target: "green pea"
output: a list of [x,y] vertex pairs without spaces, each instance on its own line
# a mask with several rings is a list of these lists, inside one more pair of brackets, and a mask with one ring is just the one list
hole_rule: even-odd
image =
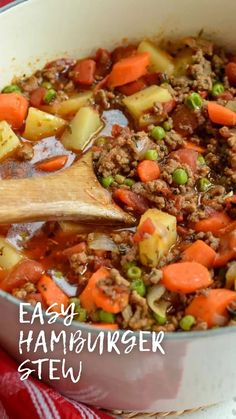
[[76,316],[74,319],[75,321],[84,322],[86,321],[87,317],[87,311],[83,308],[79,308]]
[[101,179],[101,182],[104,188],[108,188],[112,183],[113,185],[114,179],[111,175],[106,177],[105,177]]
[[99,319],[101,322],[110,323],[114,323],[115,321],[115,315],[112,313],[107,312],[103,310],[99,310]]
[[175,183],[179,185],[183,185],[187,183],[188,179],[188,175],[186,171],[186,170],[179,168],[180,169],[175,169],[175,170],[172,174],[172,178]]
[[165,131],[170,131],[172,127],[171,126],[170,122],[166,121],[164,122],[163,123],[163,127]]
[[213,85],[211,93],[213,97],[217,97],[218,96],[222,93],[223,93],[225,89],[224,90],[224,85],[222,83],[218,82]]
[[141,279],[136,279],[131,282],[131,288],[132,290],[137,292],[141,297],[145,296],[146,292],[146,287],[144,283]]
[[200,192],[204,192],[208,190],[211,186],[211,182],[206,178],[200,178],[198,182],[198,188]]
[[55,99],[57,94],[55,90],[54,89],[50,89],[45,93],[44,97],[44,101],[47,105],[48,104],[53,100]]
[[191,315],[187,315],[185,316],[181,319],[179,324],[182,330],[187,331],[189,331],[196,322],[195,318]]
[[151,131],[151,135],[156,141],[163,140],[161,139],[165,138],[166,133],[165,132],[164,128],[160,126],[155,126]]
[[78,311],[80,308],[80,302],[79,298],[75,297],[71,298],[70,297],[69,304],[74,304],[74,309],[75,313],[78,313]]
[[126,179],[125,179],[123,183],[125,183],[123,184],[130,187],[133,186],[135,184],[135,180],[131,179],[132,178],[128,178]]
[[136,262],[134,261],[130,262],[125,262],[123,266],[123,270],[126,271],[128,271],[129,268],[136,266]]
[[124,176],[118,174],[114,176],[116,177],[114,178],[117,183],[120,184],[124,184],[125,180],[126,180]]
[[147,150],[144,155],[144,159],[149,160],[157,160],[158,156],[158,154],[156,150],[150,150],[152,149],[148,150]]
[[197,160],[197,162],[201,165],[205,165],[206,163],[204,157],[202,155],[198,155]]
[[106,145],[104,144],[107,142],[106,138],[102,137],[100,137],[95,140],[95,145],[100,146]]
[[132,280],[139,279],[141,278],[142,271],[139,267],[135,266],[131,266],[127,271],[127,277]]
[[167,317],[165,315],[161,315],[156,313],[153,313],[153,316],[156,322],[160,325],[165,325],[167,322]]
[[201,97],[198,93],[193,92],[186,98],[185,103],[189,108],[194,110],[195,109],[200,109],[202,107],[203,101]]
[[18,85],[14,84],[10,85],[9,85],[5,87],[4,88],[2,91],[2,93],[11,93],[16,92],[20,93],[21,91],[20,87]]
[[42,82],[41,86],[47,89],[48,90],[53,88],[53,86],[50,82],[45,80],[45,81]]

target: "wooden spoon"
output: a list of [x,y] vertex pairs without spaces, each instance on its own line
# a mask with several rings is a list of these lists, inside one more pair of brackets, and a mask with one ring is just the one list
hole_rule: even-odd
[[120,208],[113,202],[108,191],[103,188],[98,181],[93,170],[92,153],[88,152],[69,168],[56,174],[22,179],[0,180],[0,223],[8,223],[33,221],[64,220],[70,220],[87,223],[110,225],[125,225],[127,226],[135,224],[135,219]]

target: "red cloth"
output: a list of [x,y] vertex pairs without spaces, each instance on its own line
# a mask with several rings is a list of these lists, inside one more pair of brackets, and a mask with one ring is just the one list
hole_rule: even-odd
[[[89,408],[83,404],[69,400],[59,394],[51,388],[33,378],[23,381],[20,380],[20,376],[17,370],[17,364],[0,348],[0,419],[109,419],[109,416],[100,412],[93,408]],[[0,0],[0,8],[11,2],[8,0]]]
[[68,399],[62,396],[52,389],[34,378],[30,378],[23,381],[20,380],[20,375],[17,370],[17,364],[0,348],[0,418],[3,419],[111,419],[111,417],[93,408],[88,407],[83,404]]

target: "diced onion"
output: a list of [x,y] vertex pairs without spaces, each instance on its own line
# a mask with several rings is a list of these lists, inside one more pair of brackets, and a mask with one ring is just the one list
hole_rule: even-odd
[[148,292],[147,297],[147,301],[148,305],[154,313],[155,313],[162,316],[166,314],[166,311],[168,307],[169,303],[165,301],[160,301],[161,298],[164,294],[166,290],[164,286],[160,284],[151,287]]
[[89,235],[88,240],[88,248],[94,250],[102,250],[107,251],[118,252],[118,248],[116,244],[114,242],[108,235],[97,233],[93,233]]

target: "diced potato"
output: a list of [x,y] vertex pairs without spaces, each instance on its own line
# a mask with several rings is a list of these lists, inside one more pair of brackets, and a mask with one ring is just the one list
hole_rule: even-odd
[[177,77],[185,76],[187,67],[189,65],[192,63],[192,55],[193,53],[191,49],[189,48],[185,48],[179,52],[174,61],[174,67],[175,65],[174,74]]
[[23,255],[15,248],[9,243],[6,241],[4,237],[0,236],[0,268],[8,270],[14,267],[23,257]]
[[66,125],[66,121],[58,117],[42,111],[33,107],[30,107],[26,121],[25,128],[23,135],[23,137],[31,141],[37,141],[44,138],[55,135],[63,129]]
[[124,104],[133,117],[138,119],[140,116],[151,108],[157,102],[165,103],[173,99],[169,91],[165,88],[154,85],[146,88],[130,96],[124,98],[123,101]]
[[64,133],[62,137],[62,142],[65,148],[72,150],[83,150],[89,142],[94,135],[102,128],[103,124],[97,111],[90,107],[82,107],[76,114],[72,120],[68,128]]
[[155,45],[149,41],[142,41],[139,45],[137,50],[141,53],[145,52],[149,52],[150,56],[151,65],[150,66],[150,70],[154,72],[163,72],[167,74],[168,75],[172,75],[174,71],[174,69],[173,58],[165,51]]
[[81,234],[89,232],[89,228],[91,232],[91,229],[89,225],[89,227],[85,224],[81,224],[69,221],[60,221],[59,224],[60,228],[63,233],[63,234],[67,235],[77,234]]
[[20,145],[20,141],[19,139],[13,131],[10,126],[6,121],[1,121],[0,124],[0,161],[1,161],[8,157],[12,155]]
[[171,247],[176,241],[177,237],[176,221],[175,217],[164,212],[160,211],[156,209],[149,209],[142,215],[139,226],[147,219],[149,218],[152,222],[155,227],[155,232],[151,235],[149,237],[145,238],[139,242],[139,252],[141,263],[145,266],[156,267],[163,256],[167,254]]
[[47,112],[58,115],[62,117],[65,117],[69,115],[74,115],[80,108],[89,104],[89,101],[92,97],[93,93],[90,91],[85,91],[87,92],[82,92],[74,96],[70,97],[70,98],[59,103],[57,103],[50,105],[45,105],[41,107],[41,109]]

